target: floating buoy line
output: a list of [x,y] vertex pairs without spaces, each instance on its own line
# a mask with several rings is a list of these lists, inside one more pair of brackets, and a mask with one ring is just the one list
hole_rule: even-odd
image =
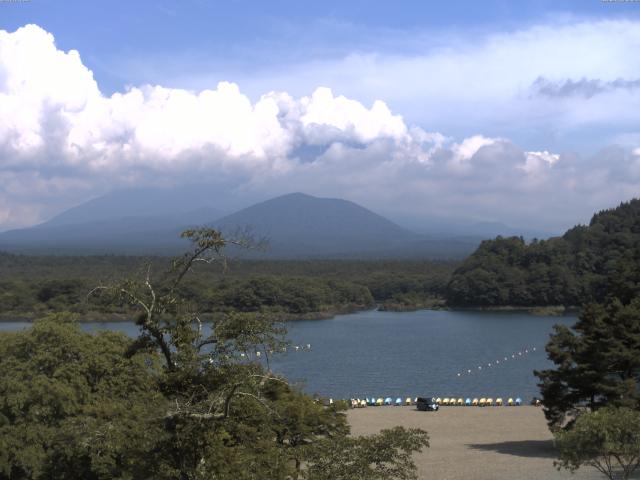
[[491,362],[484,363],[476,367],[464,369],[456,374],[457,377],[462,377],[475,374],[480,373],[485,369],[498,367],[506,364],[511,361],[520,359],[537,351],[537,347],[529,347],[513,353],[502,356]]
[[312,350],[312,346],[309,342],[305,344],[298,345],[294,345],[287,347],[283,347],[278,350],[273,350],[271,349],[262,351],[260,350],[256,350],[253,352],[247,351],[239,353],[240,358],[246,359],[250,359],[253,357],[260,359],[262,356],[273,355],[291,352],[297,353],[298,352],[307,352]]

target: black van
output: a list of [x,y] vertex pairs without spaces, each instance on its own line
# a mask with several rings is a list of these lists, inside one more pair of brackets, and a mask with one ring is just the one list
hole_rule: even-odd
[[421,411],[438,411],[439,407],[434,397],[418,397],[416,403],[416,408]]

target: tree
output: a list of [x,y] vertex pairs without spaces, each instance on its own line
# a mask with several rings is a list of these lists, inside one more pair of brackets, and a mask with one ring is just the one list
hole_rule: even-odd
[[351,438],[344,436],[334,439],[322,441],[311,453],[309,460],[309,466],[306,478],[310,480],[331,480],[335,479],[364,480],[384,480],[389,479],[410,480],[417,479],[416,468],[410,456],[429,446],[427,433],[419,429],[406,429],[402,427],[396,427],[391,429],[382,430],[379,434],[366,437]]
[[560,468],[565,468],[574,471],[583,466],[589,466],[596,469],[612,480],[620,478],[625,480],[629,478],[640,465],[640,412],[626,408],[615,408],[607,407],[594,412],[588,412],[580,414],[570,429],[555,432],[555,442],[560,454],[560,461],[555,464]]
[[636,298],[626,305],[614,298],[603,304],[589,304],[584,308],[579,320],[572,329],[557,325],[546,348],[549,358],[556,364],[556,368],[535,372],[539,378],[546,418],[552,428],[559,428],[585,407],[594,410],[607,405],[640,408],[640,298]]
[[[282,349],[284,331],[272,317],[258,314],[232,314],[215,316],[210,323],[204,324],[197,306],[180,295],[180,283],[199,263],[219,263],[224,267],[227,262],[222,250],[229,245],[250,247],[250,238],[226,239],[217,231],[205,228],[185,231],[182,236],[192,241],[193,249],[173,262],[169,271],[158,277],[153,276],[150,267],[141,279],[116,285],[99,287],[93,291],[113,296],[115,301],[126,301],[140,310],[136,320],[142,333],[129,350],[130,354],[143,351],[157,352],[164,361],[158,385],[167,403],[162,414],[164,436],[157,449],[154,478],[193,480],[210,479],[296,478],[305,475],[322,455],[324,444],[337,442],[348,451],[360,449],[360,444],[346,440],[349,431],[343,412],[337,407],[325,408],[290,386],[284,379],[274,375],[257,360],[257,351],[268,361],[269,352]],[[415,448],[413,440],[419,432],[399,430],[393,449],[371,450],[366,458],[371,462],[392,467],[387,478],[411,478],[404,475],[414,467],[409,455]]]
[[25,331],[0,334],[0,356],[2,363],[0,370],[0,479],[80,479],[143,478],[153,471],[154,458],[148,454],[165,435],[156,417],[164,409],[165,401],[157,387],[156,378],[160,371],[159,357],[153,352],[124,356],[131,342],[125,335],[113,332],[103,332],[93,335],[81,332],[69,314],[57,314],[39,321]]

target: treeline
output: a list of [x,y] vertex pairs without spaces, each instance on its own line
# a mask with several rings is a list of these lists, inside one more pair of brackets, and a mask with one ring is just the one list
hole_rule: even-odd
[[483,242],[476,251],[455,270],[446,291],[447,303],[452,306],[520,306],[524,307],[553,305],[576,306],[592,301],[602,301],[612,291],[619,295],[628,296],[630,292],[640,292],[638,271],[640,267],[640,200],[635,199],[610,210],[605,210],[594,215],[588,226],[577,226],[569,230],[561,237],[527,243],[519,237],[503,238]]
[[[372,307],[379,304],[388,309],[410,309],[433,305],[441,300],[455,263],[418,261],[263,261],[232,260],[226,272],[218,265],[198,265],[188,280],[180,286],[182,297],[198,305],[203,312],[260,312],[281,313],[297,318],[324,316]],[[29,256],[0,253],[0,313],[3,318],[39,317],[51,312],[65,310],[98,319],[113,315],[127,315],[129,311],[127,305],[87,295],[95,286],[114,284],[132,271],[143,277],[149,270],[152,276],[160,276],[166,269],[166,259],[119,256]]]

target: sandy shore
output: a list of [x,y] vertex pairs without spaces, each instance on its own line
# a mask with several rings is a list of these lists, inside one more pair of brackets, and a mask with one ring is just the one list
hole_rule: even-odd
[[430,447],[415,457],[420,479],[441,480],[503,480],[580,479],[599,479],[603,477],[590,469],[582,469],[572,475],[567,471],[558,472],[552,463],[555,458],[551,435],[547,428],[542,410],[533,406],[510,407],[443,407],[437,412],[421,412],[412,407],[396,407],[388,406],[349,410],[348,417],[354,435],[370,434],[397,425],[422,428],[428,431],[430,438]]

